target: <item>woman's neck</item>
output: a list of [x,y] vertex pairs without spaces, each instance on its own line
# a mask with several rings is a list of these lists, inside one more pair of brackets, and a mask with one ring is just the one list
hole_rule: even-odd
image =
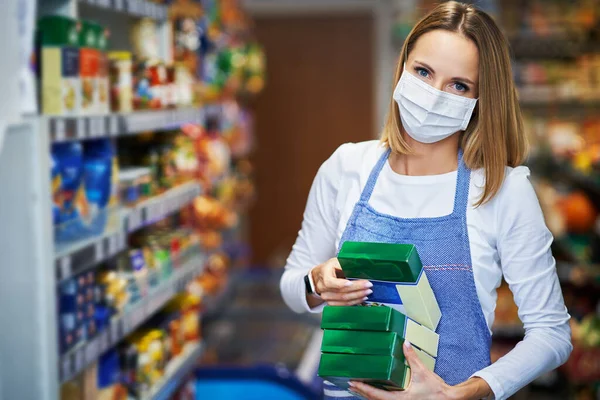
[[402,154],[392,153],[389,158],[389,162],[390,166],[395,173],[403,175],[416,176],[437,175],[451,172],[457,170],[457,156],[460,134],[457,133],[439,142],[428,144],[417,142],[408,135],[404,135],[405,139],[409,146],[413,150],[413,154]]

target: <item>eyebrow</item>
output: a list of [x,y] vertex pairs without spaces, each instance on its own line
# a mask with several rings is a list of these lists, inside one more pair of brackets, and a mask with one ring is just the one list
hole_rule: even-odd
[[[454,80],[463,81],[472,85],[475,85],[475,83],[471,80],[467,78],[463,77],[454,77],[450,79]],[[425,63],[417,60],[415,60],[415,63],[417,63],[428,69],[433,73],[435,74],[435,70],[432,67]]]

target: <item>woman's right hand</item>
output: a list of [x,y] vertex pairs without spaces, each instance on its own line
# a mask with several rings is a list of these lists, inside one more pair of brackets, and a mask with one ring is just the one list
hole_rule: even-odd
[[372,292],[370,288],[374,285],[366,280],[356,280],[350,281],[344,278],[341,267],[337,258],[333,258],[315,267],[311,271],[312,277],[317,294],[327,303],[332,306],[349,306],[363,303]]

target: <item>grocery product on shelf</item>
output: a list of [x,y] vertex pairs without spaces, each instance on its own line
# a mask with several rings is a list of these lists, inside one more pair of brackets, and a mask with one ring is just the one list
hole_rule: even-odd
[[109,67],[109,63],[107,51],[108,45],[108,31],[103,27],[97,24],[95,25],[98,53],[98,78],[97,83],[98,89],[98,103],[97,114],[107,114],[111,111],[110,106],[110,88]]
[[133,97],[132,56],[130,52],[124,51],[108,53],[109,65],[110,89],[111,111],[125,113],[133,110]]
[[96,24],[88,21],[80,21],[81,28],[79,31],[80,58],[81,99],[81,114],[96,114],[99,109],[99,99],[98,84],[99,76],[98,72],[99,62],[98,37],[98,30]]
[[85,194],[81,184],[84,171],[83,166],[83,146],[77,142],[71,143],[62,143],[54,144],[52,148],[52,158],[56,165],[55,171],[53,173],[55,181],[53,196],[53,202],[58,209],[57,230],[57,240],[69,240],[69,238],[76,237],[78,233],[77,228],[66,224],[71,221],[76,220],[82,212],[86,213]]
[[42,113],[50,115],[75,115],[80,112],[81,100],[80,60],[78,30],[78,24],[74,19],[58,16],[51,16],[40,19],[37,26],[38,67],[38,75],[40,82],[40,99]]

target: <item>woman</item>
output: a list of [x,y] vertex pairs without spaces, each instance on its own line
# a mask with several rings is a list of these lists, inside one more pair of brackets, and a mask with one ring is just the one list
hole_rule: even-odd
[[[385,392],[361,383],[353,383],[351,391],[370,399],[506,399],[538,376],[565,363],[571,351],[569,317],[564,304],[550,247],[552,240],[525,167],[519,166],[526,154],[526,143],[516,92],[512,78],[507,41],[491,17],[472,6],[451,1],[438,6],[415,26],[404,45],[394,79],[395,89],[381,140],[341,146],[321,167],[311,189],[301,229],[280,282],[285,302],[296,312],[321,312],[323,305],[357,305],[371,293],[369,282],[343,280],[335,254],[345,240],[416,244],[443,316],[437,329],[441,339],[435,373],[425,369],[407,342],[404,351],[412,371],[412,381],[404,392]],[[490,361],[491,326],[494,318],[496,291],[503,277],[511,288],[527,335],[512,351],[492,365]],[[340,398],[354,396],[326,382],[325,397]]]

